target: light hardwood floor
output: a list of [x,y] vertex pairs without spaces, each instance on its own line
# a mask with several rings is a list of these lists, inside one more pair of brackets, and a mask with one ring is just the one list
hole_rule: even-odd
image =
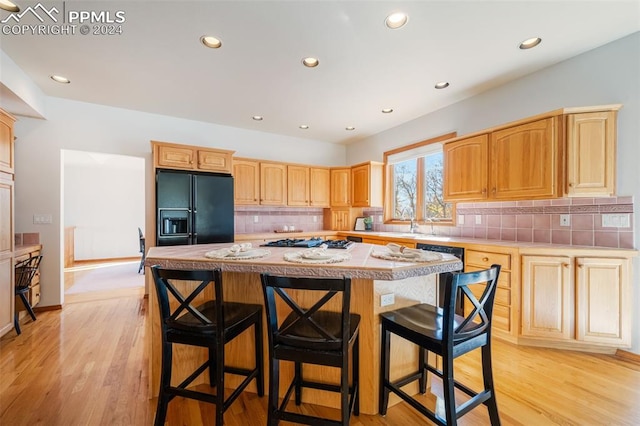
[[[95,425],[152,425],[156,400],[151,399],[147,389],[148,371],[146,322],[147,303],[139,289],[111,292],[89,301],[81,300],[65,304],[63,310],[40,312],[35,323],[25,319],[20,337],[11,332],[0,340],[0,425],[90,426]],[[515,346],[495,340],[493,361],[499,409],[502,425],[640,425],[640,365],[612,356]],[[224,415],[226,426],[266,425],[266,399],[245,392]],[[168,425],[210,425],[214,423],[213,407],[207,404],[177,398],[169,404]],[[390,408],[386,417],[366,415],[352,418],[351,424],[375,426],[431,424],[404,403]],[[464,356],[456,370],[457,377],[477,386],[481,383],[478,375],[479,357],[473,354]],[[479,407],[461,419],[460,425],[489,425],[486,408]],[[303,405],[300,410],[325,415],[336,413],[333,409]],[[432,406],[437,400],[429,391],[423,399]]]

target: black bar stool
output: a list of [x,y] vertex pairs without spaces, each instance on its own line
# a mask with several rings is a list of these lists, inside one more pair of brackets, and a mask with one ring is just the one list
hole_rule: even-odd
[[[500,265],[492,265],[490,269],[475,272],[446,274],[444,306],[440,308],[429,304],[420,304],[380,314],[382,326],[381,359],[379,407],[380,414],[386,415],[389,392],[395,393],[419,412],[438,425],[457,425],[457,419],[482,403],[487,406],[492,426],[500,423],[492,375],[491,352],[491,320],[500,269]],[[419,346],[418,371],[393,382],[389,380],[390,366],[390,336],[391,332]],[[407,394],[400,388],[418,379],[421,394],[426,392],[426,371],[432,372],[443,380],[445,415],[444,419]],[[484,390],[477,392],[453,379],[454,359],[477,348],[481,348]],[[455,314],[456,299],[458,294],[465,298],[466,317]],[[442,371],[430,365],[427,357],[428,351],[442,357]],[[457,408],[455,401],[454,388],[460,389],[471,398]],[[478,299],[474,294],[482,294]]]
[[[223,302],[222,274],[220,270],[177,270],[163,269],[157,265],[151,267],[158,299],[162,337],[162,362],[160,390],[155,421],[155,426],[164,425],[169,402],[176,396],[195,399],[211,403],[216,405],[216,425],[223,425],[223,414],[254,378],[256,381],[258,396],[264,396],[264,388],[262,330],[262,306],[253,304]],[[209,359],[177,386],[171,386],[172,360],[172,346],[175,343],[209,348]],[[255,350],[255,368],[230,367],[225,364],[224,346],[253,325]],[[209,383],[217,389],[215,395],[186,388],[209,367]],[[246,376],[241,383],[226,400],[224,396],[225,383],[224,373]],[[197,307],[190,304],[211,283],[214,287],[215,300],[207,301]],[[201,282],[186,298],[173,284],[173,280]],[[169,301],[169,293],[178,303],[177,308],[172,310]]]
[[[351,413],[359,415],[359,315],[350,313],[351,280],[347,278],[338,279],[320,278],[301,278],[279,277],[263,274],[261,278],[264,292],[268,326],[270,378],[269,385],[268,426],[276,426],[280,420],[310,425],[348,425]],[[302,388],[311,388],[341,393],[341,420],[333,420],[292,412],[286,410],[291,394],[295,389],[295,403],[300,406],[302,398]],[[339,385],[303,379],[303,364],[313,364],[341,368]],[[279,406],[279,364],[281,360],[292,361],[295,366],[294,377],[284,397],[283,402]],[[312,306],[304,306],[295,293],[296,289],[307,295],[313,293],[318,296]],[[339,312],[331,311],[325,306],[336,294],[341,294],[341,308]],[[282,303],[280,309],[285,306],[292,311],[283,319],[284,315],[278,316],[277,301]],[[351,350],[351,366],[352,383],[349,387],[349,350]]]

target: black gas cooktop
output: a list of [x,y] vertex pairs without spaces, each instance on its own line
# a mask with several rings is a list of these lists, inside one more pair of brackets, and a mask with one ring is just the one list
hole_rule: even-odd
[[345,240],[324,240],[318,237],[307,239],[284,239],[267,242],[261,246],[278,247],[316,247],[326,243],[327,248],[336,249],[346,249],[355,243]]

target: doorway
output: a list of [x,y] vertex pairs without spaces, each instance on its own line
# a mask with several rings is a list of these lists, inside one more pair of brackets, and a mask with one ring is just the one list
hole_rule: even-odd
[[145,158],[138,157],[72,150],[63,150],[63,208],[65,239],[64,292],[66,301],[96,297],[103,298],[121,293],[144,292],[144,276],[137,273],[140,260],[138,227],[144,232],[145,210]]

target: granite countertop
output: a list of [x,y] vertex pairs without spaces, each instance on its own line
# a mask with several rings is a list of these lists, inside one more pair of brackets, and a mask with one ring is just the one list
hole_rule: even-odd
[[[263,247],[271,253],[266,256],[256,259],[213,259],[205,257],[206,252],[222,248],[230,247],[233,243],[211,244],[179,246],[151,247],[146,256],[145,265],[150,266],[158,264],[166,268],[187,269],[203,269],[220,268],[224,271],[255,273],[268,273],[287,276],[307,276],[326,277],[347,276],[354,278],[381,280],[397,280],[412,277],[459,270],[463,268],[462,261],[451,255],[443,254],[443,260],[431,262],[409,262],[384,260],[370,256],[373,249],[381,250],[381,246],[361,243],[356,243],[347,250],[329,249],[338,253],[349,253],[351,258],[340,263],[318,264],[304,264],[285,261],[283,254],[305,250],[301,247]],[[252,241],[252,247],[257,248],[263,241]]]

